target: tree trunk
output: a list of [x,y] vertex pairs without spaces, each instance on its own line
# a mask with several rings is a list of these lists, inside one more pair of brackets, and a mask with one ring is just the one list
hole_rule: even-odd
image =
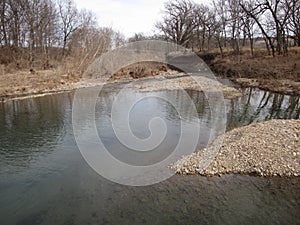
[[275,47],[273,43],[271,38],[269,38],[269,42],[272,52],[272,56],[275,57]]
[[205,46],[204,48],[205,44],[205,28],[203,31],[202,38],[201,49],[204,50]]
[[268,38],[264,38],[264,39],[268,53],[268,55],[271,55],[271,52],[269,43],[267,39]]
[[250,47],[251,51],[251,56],[253,59],[254,55],[254,41],[252,37],[251,38],[251,34],[249,34]]
[[5,18],[6,20],[5,15],[5,10],[6,2],[4,1],[2,2],[1,17],[1,28],[3,36],[4,46],[8,46],[7,33],[6,31]]
[[32,27],[30,30],[30,44],[29,48],[30,50],[29,57],[30,55],[29,62],[30,67],[33,67],[34,65],[35,58],[34,51],[35,40],[34,35],[34,31]]
[[65,35],[63,41],[63,46],[62,53],[62,57],[65,57],[66,54],[65,54],[67,42],[67,35]]
[[217,40],[220,51],[221,55],[221,58],[224,58],[223,50],[222,45],[220,39],[220,37],[217,37]]

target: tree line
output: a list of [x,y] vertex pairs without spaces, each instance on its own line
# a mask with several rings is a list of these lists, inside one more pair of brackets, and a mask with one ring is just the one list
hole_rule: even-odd
[[92,11],[84,10],[79,10],[73,0],[0,0],[0,42],[2,51],[8,53],[1,57],[2,63],[7,63],[19,61],[28,63],[31,68],[38,62],[42,60],[45,67],[49,66],[49,60],[53,59],[58,60],[62,60],[71,55],[79,58],[83,64],[100,54],[110,49],[114,46],[124,44],[125,38],[121,33],[114,31],[110,28],[99,27],[96,17]]
[[75,64],[80,67],[88,64],[99,55],[115,47],[122,45],[126,42],[148,39],[161,39],[173,42],[179,45],[201,51],[207,51],[218,47],[223,57],[224,48],[232,48],[236,54],[240,54],[242,46],[249,46],[253,57],[255,40],[261,38],[270,55],[287,55],[290,46],[300,46],[300,0],[213,0],[210,5],[196,3],[191,0],[171,0],[165,3],[161,20],[155,24],[158,33],[149,37],[142,34],[137,34],[127,40],[120,32],[116,32],[110,28],[100,27],[95,16],[92,11],[78,9],[74,0],[0,0],[0,42],[1,48],[0,63],[8,64],[12,62],[17,62],[17,66],[30,66],[41,65],[45,68],[49,68],[52,60],[62,62],[69,56],[75,58]]
[[195,48],[201,51],[213,48],[218,47],[223,55],[223,49],[229,47],[239,54],[242,46],[249,45],[252,55],[254,54],[254,40],[257,38],[262,38],[270,55],[287,55],[289,46],[300,46],[300,0],[213,0],[212,5],[199,4],[189,0],[173,0],[165,3],[162,20],[155,25],[163,39],[174,42],[189,48]]

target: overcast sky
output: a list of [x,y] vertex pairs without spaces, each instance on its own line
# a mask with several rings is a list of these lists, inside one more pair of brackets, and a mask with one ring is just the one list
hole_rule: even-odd
[[[162,14],[161,13],[163,9],[164,3],[167,0],[75,0],[76,3],[79,9],[85,8],[93,11],[97,15],[100,26],[108,26],[113,28],[114,30],[122,32],[126,37],[130,37],[137,33],[142,32],[146,34],[151,34],[154,30],[154,23],[160,19]],[[209,2],[209,0],[197,0],[194,2],[202,3]]]

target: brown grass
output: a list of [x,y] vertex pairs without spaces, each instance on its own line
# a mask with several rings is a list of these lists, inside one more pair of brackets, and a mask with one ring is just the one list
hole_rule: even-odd
[[161,63],[155,62],[140,62],[123,68],[115,74],[113,75],[112,80],[131,79],[136,79],[146,77],[156,76],[160,74],[161,72],[165,72],[169,70],[168,66]]
[[31,72],[27,70],[25,71],[21,71],[13,73],[5,73],[0,75],[0,96],[1,100],[5,100],[7,98],[17,97],[35,94],[39,94],[69,89],[72,83],[75,83],[79,81],[79,78],[71,75],[59,75],[56,70],[47,70],[33,71]]
[[269,79],[289,79],[295,81],[300,81],[300,48],[291,48],[288,56],[278,56],[274,57],[268,56],[266,50],[260,49],[255,51],[255,57],[252,58],[250,54],[250,50],[246,49],[241,56],[237,56],[228,51],[223,59],[219,55],[215,55],[215,59],[209,62],[209,63],[213,71],[218,75],[219,75],[231,78],[246,78]]
[[[288,89],[288,93],[298,94],[300,90],[300,48],[292,48],[289,52],[289,56],[276,56],[275,58],[268,56],[265,49],[261,48],[255,50],[255,56],[253,59],[250,54],[250,49],[244,49],[240,56],[234,55],[232,50],[225,49],[225,57],[221,58],[216,49],[209,53],[199,54],[210,66],[215,73],[220,76],[228,77],[236,82],[239,78],[255,79],[253,83],[246,81],[242,83],[245,86],[251,86],[255,85],[267,90],[283,92]],[[41,58],[35,67],[31,68],[23,61],[5,64],[0,64],[0,101],[9,98],[34,94],[39,94],[63,90],[67,90],[72,89],[72,85],[79,81],[82,73],[88,65],[86,63],[82,64],[78,63],[80,60],[73,58],[67,58],[63,61],[54,60],[49,63],[51,69],[44,69],[44,59]],[[146,77],[156,76],[163,72],[170,71],[168,66],[160,63],[152,62],[141,62],[122,69],[111,77],[111,81],[131,80]],[[289,80],[295,82],[292,86]],[[2,61],[7,59],[2,57]]]

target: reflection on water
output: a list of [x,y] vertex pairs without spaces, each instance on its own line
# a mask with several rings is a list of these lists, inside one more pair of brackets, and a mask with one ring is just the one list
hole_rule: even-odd
[[65,98],[52,96],[42,98],[30,99],[23,101],[16,101],[8,102],[5,104],[0,104],[0,145],[1,153],[0,157],[1,161],[0,167],[2,172],[10,166],[15,164],[22,167],[27,165],[38,156],[51,151],[53,146],[61,142],[65,132],[64,125],[65,121],[68,117],[71,110],[71,103],[72,99],[68,97]]
[[253,88],[244,90],[246,95],[240,98],[232,100],[227,100],[227,110],[228,114],[227,121],[227,129],[230,129],[250,124],[250,123],[264,121],[272,119],[300,119],[300,96],[294,96],[282,95],[277,93],[273,93],[266,91],[262,91],[258,89],[251,89]]
[[[194,141],[195,135],[192,134],[193,130],[193,125],[200,122],[199,130],[200,134],[197,149],[202,148],[207,145],[213,125],[208,117],[210,117],[210,112],[205,101],[203,105],[202,117],[200,121],[197,120],[197,111],[194,112],[190,102],[183,97],[183,91],[171,92],[170,91],[157,93],[159,98],[149,95],[149,93],[139,93],[128,89],[128,93],[123,93],[123,100],[127,103],[132,102],[136,99],[144,98],[136,103],[130,112],[129,118],[129,122],[132,133],[137,137],[143,139],[148,138],[151,134],[149,127],[151,119],[159,117],[163,119],[166,127],[166,135],[162,142],[151,151],[142,152],[132,150],[121,143],[115,135],[116,125],[114,130],[111,124],[111,112],[106,110],[112,108],[113,103],[116,96],[112,93],[109,98],[100,96],[97,103],[96,122],[98,126],[98,132],[106,147],[114,157],[124,162],[132,165],[143,166],[155,164],[169,157],[178,144],[181,134],[182,127],[192,127],[186,131],[191,133],[186,138],[184,146],[190,146]],[[132,140],[131,134],[123,127],[117,132],[121,133],[126,140]],[[127,115],[124,108],[118,107],[119,115]],[[119,124],[118,119],[122,120],[127,119],[120,116],[114,118],[115,124]],[[173,105],[163,99],[172,99],[179,104]],[[205,98],[197,93],[199,98],[205,100]],[[179,108],[181,113],[177,112],[175,108]],[[182,156],[179,154],[177,160]]]
[[[89,168],[77,149],[72,130],[71,119],[73,94],[71,93],[0,104],[0,224],[162,224],[221,224],[225,222],[229,224],[260,224],[271,223],[291,224],[299,222],[300,198],[300,182],[299,178],[287,179],[267,179],[244,176],[230,176],[208,179],[201,177],[181,177],[175,176],[164,182],[153,186],[136,188],[114,184],[100,177]],[[285,118],[300,119],[299,97],[291,97],[247,88],[245,97],[232,100],[226,100],[228,129],[259,121],[275,118]],[[164,101],[150,98],[136,105],[132,112],[132,130],[139,137],[143,138],[149,136],[149,130],[145,127],[153,116],[163,117],[167,124],[169,135],[163,148],[170,148],[177,142],[180,126],[178,114],[171,105]],[[114,100],[118,89],[102,92],[98,99],[96,117],[98,130],[106,145],[110,146],[115,157],[120,157],[122,148],[115,138],[109,120],[111,113],[109,107]],[[199,144],[199,148],[207,145],[209,132],[212,127],[210,111],[204,95],[194,91],[188,91],[189,95],[195,100],[202,128]],[[192,123],[194,119],[189,106],[186,102],[180,102],[185,114],[183,119]],[[180,100],[180,92],[161,92],[161,95],[172,95]],[[128,97],[146,95],[132,91]],[[167,151],[158,157],[165,157]],[[124,159],[131,161],[130,157]]]

